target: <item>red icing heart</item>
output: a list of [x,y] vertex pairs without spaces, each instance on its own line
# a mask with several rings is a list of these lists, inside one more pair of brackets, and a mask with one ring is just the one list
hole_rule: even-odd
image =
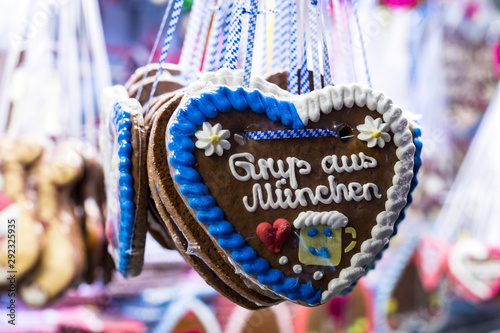
[[291,226],[290,222],[285,219],[277,219],[272,226],[270,223],[264,222],[259,224],[256,230],[256,232],[261,241],[266,245],[268,249],[274,253],[279,253],[283,244],[288,238],[291,232]]

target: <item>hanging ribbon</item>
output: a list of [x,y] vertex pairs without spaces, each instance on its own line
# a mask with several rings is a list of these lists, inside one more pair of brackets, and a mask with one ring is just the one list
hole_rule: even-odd
[[354,11],[355,19],[359,35],[362,50],[363,60],[364,60],[365,72],[367,80],[369,86],[372,87],[371,79],[369,71],[366,52],[360,23],[359,18],[357,6],[357,0],[352,0],[352,6]]
[[347,2],[347,0],[343,0],[343,4],[344,8],[346,23],[348,33],[349,45],[349,52],[348,56],[349,56],[352,68],[351,70],[352,72],[352,80],[357,83],[357,77],[354,60],[353,40],[352,39],[351,26],[350,22],[349,9]]
[[236,70],[241,39],[242,23],[241,18],[243,10],[242,6],[242,0],[240,0],[236,9],[232,16],[232,19],[230,24],[229,41],[228,47],[226,53],[224,57],[224,68],[228,68],[232,70]]
[[[300,94],[304,94],[310,92],[310,85],[309,74],[307,54],[307,34],[306,29],[302,29],[302,38],[303,52],[302,63],[300,73]],[[307,23],[309,20],[305,18],[307,18],[306,13],[308,13],[307,8],[302,8],[300,12],[303,14],[299,23],[301,27],[307,27]],[[307,6],[307,2],[303,5]]]
[[[344,38],[345,34],[342,23],[341,14],[340,4],[339,0],[333,0],[333,13],[334,17],[338,43],[340,51],[339,53],[342,57],[340,61],[340,63],[345,64],[346,62],[346,56],[344,46]],[[348,66],[341,66],[345,71],[346,79],[349,75],[347,71]]]
[[160,57],[159,66],[157,70],[154,83],[151,92],[149,100],[146,106],[147,109],[149,109],[149,106],[153,98],[159,81],[160,75],[162,71],[162,66],[165,61],[168,51],[170,47],[171,43],[181,12],[182,6],[185,0],[175,0],[175,4],[173,10],[169,24],[169,25]]
[[300,94],[304,94],[310,92],[310,86],[309,73],[307,61],[307,50],[306,52],[307,47],[306,42],[304,37],[303,50],[302,65],[300,71]]
[[181,75],[184,80],[188,80],[190,73],[188,73],[192,68],[197,45],[197,42],[200,35],[203,23],[203,8],[205,0],[194,0],[191,9],[182,48],[179,62],[179,66],[181,70]]
[[290,15],[287,15],[287,8],[291,4],[287,1],[277,0],[278,3],[276,8],[277,12],[275,16],[274,25],[273,42],[272,65],[273,71],[277,71],[284,68],[287,68],[287,64],[288,56],[287,58],[288,49],[287,45],[290,41],[289,37],[290,23]]
[[[287,83],[288,91],[292,93],[297,95],[299,91],[298,90],[298,54],[297,25],[297,5],[296,0],[289,0],[287,14],[291,21],[290,28],[290,42],[289,63],[289,67],[287,75]],[[282,0],[285,2],[286,0]]]
[[321,38],[321,43],[323,51],[323,77],[325,86],[333,85],[330,63],[330,59],[329,52],[327,44],[326,28],[328,25],[324,23],[324,15],[322,14],[323,10],[322,10],[326,5],[321,1],[320,5],[316,6],[316,15],[318,16],[319,24],[319,28],[321,32],[320,36]]
[[[164,13],[161,24],[159,29],[152,49],[149,56],[148,61],[148,65],[152,63],[155,54],[162,35],[166,24],[167,19],[169,15],[173,2],[173,0],[170,0]],[[140,86],[135,98],[136,98],[138,101],[142,93],[145,81],[146,81],[147,77],[146,73],[145,73],[142,78]]]
[[224,31],[224,35],[221,53],[221,60],[220,60],[218,69],[222,68],[224,63],[227,56],[227,52],[229,48],[230,39],[231,23],[233,19],[233,15],[234,7],[232,1],[229,5],[226,16],[225,20]]
[[249,87],[250,79],[252,70],[253,58],[254,47],[255,41],[255,35],[257,16],[258,8],[258,4],[257,0],[251,0],[249,18],[248,41],[247,45],[245,65],[243,81],[243,87]]
[[212,25],[208,42],[203,70],[204,71],[212,72],[218,70],[218,63],[221,57],[219,45],[220,43],[220,38],[223,32],[224,26],[226,22],[226,17],[228,9],[226,6],[227,1],[219,0],[218,3],[219,8],[216,8],[213,19]]
[[318,26],[317,8],[318,4],[317,0],[308,0],[307,9],[308,9],[307,14],[308,13],[310,33],[311,51],[313,63],[313,85],[314,89],[322,89],[320,63],[319,57],[318,42],[319,37]]
[[[209,27],[212,16],[212,11],[210,8],[209,1],[204,0],[201,10],[201,17],[199,23],[197,23],[201,25],[199,34],[198,35],[198,39],[196,43],[196,47],[194,51],[193,58],[191,64],[187,67],[184,78],[186,82],[190,82],[196,79],[197,75],[200,70],[202,66],[202,62],[206,44]],[[213,3],[214,0],[210,1]]]
[[[258,30],[259,28],[259,32],[257,35],[261,34],[262,36],[262,51],[261,60],[262,62],[260,67],[261,69],[260,73],[265,76],[268,71],[267,68],[268,47],[267,44],[267,27],[268,15],[264,16],[262,20],[262,24],[257,26]],[[266,1],[264,1],[259,5],[263,7],[261,9],[259,6],[259,12],[266,12],[267,8],[266,5]]]

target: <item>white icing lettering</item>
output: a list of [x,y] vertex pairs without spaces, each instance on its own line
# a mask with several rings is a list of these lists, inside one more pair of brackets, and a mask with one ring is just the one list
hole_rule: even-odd
[[359,171],[365,169],[373,168],[377,166],[377,162],[375,158],[368,156],[361,152],[358,158],[358,155],[354,154],[351,155],[351,159],[352,163],[349,165],[349,156],[341,156],[340,160],[341,162],[339,165],[339,159],[337,155],[333,155],[324,157],[321,164],[323,169],[327,174],[331,174],[334,172],[341,173],[345,171],[346,172],[350,173],[354,171]]
[[355,182],[350,183],[346,186],[345,184],[336,184],[334,176],[330,175],[328,179],[329,186],[320,185],[316,187],[314,191],[308,187],[294,190],[288,189],[283,190],[279,189],[273,190],[272,185],[268,183],[264,184],[265,193],[260,184],[254,184],[252,188],[252,204],[250,204],[248,195],[243,197],[243,202],[246,209],[250,212],[255,212],[259,207],[265,210],[271,209],[295,209],[299,204],[304,207],[310,204],[315,205],[322,204],[341,203],[343,200],[360,202],[363,198],[368,201],[372,201],[372,195],[370,189],[373,191],[373,196],[378,199],[381,198],[377,185],[370,183],[362,184]]
[[[255,158],[251,153],[238,153],[230,156],[229,161],[229,166],[232,174],[238,181],[258,180],[262,179],[269,180],[270,175],[277,179],[289,179],[290,185],[293,189],[298,189],[297,172],[302,175],[308,175],[311,171],[311,166],[307,161],[301,160],[295,157],[288,157],[286,160],[287,168],[283,160],[278,160],[276,163],[273,158],[264,159],[260,159],[257,161],[258,173],[254,166]],[[238,172],[236,168],[240,168],[244,173],[243,175]],[[245,159],[248,161],[235,160],[241,158]]]

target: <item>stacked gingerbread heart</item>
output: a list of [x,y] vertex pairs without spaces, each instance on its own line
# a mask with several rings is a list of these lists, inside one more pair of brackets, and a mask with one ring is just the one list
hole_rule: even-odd
[[[148,227],[165,247],[177,249],[201,276],[219,292],[237,304],[250,309],[264,308],[287,300],[309,306],[319,305],[350,291],[359,279],[375,265],[404,216],[404,210],[410,203],[420,163],[420,133],[406,113],[382,93],[360,83],[332,85],[331,58],[326,36],[325,21],[333,19],[324,4],[283,2],[275,10],[275,26],[270,53],[254,57],[268,37],[265,33],[266,17],[260,12],[259,1],[218,2],[215,9],[205,2],[194,1],[181,59],[184,63],[176,73],[164,62],[184,1],[177,0],[167,10],[170,20],[159,64],[143,67],[130,79],[127,88],[117,86],[107,90],[101,106],[101,146],[103,153],[108,203],[107,229],[118,270],[125,276],[139,275],[142,266],[145,234]],[[241,39],[240,31],[246,31],[248,38]],[[308,66],[308,56],[314,60]],[[273,64],[267,67],[269,57]]]

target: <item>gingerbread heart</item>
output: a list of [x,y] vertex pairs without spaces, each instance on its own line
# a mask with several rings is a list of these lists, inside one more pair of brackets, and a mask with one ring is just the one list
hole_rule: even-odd
[[256,230],[257,235],[270,251],[274,253],[279,253],[282,246],[289,236],[291,231],[291,227],[290,222],[284,219],[277,219],[273,225],[266,222],[259,224]]
[[419,274],[421,280],[424,287],[427,291],[435,290],[437,288],[446,269],[446,262],[449,244],[442,239],[428,235],[423,237],[418,246],[415,253],[415,261]]
[[[167,150],[169,154],[170,173],[176,188],[193,216],[232,263],[262,289],[285,299],[308,305],[320,304],[345,291],[357,281],[374,262],[393,234],[394,224],[402,219],[401,213],[406,205],[410,191],[416,184],[414,177],[414,159],[419,159],[408,120],[391,100],[367,87],[354,84],[329,87],[301,96],[292,95],[259,78],[253,78],[249,89],[240,88],[242,73],[223,70],[207,74],[189,88],[180,105],[172,117],[167,132]],[[269,226],[258,226],[263,221],[272,221],[280,218],[290,221],[292,232],[281,245],[277,239],[265,234]]]
[[466,297],[472,301],[487,301],[495,297],[500,290],[500,249],[489,247],[479,241],[470,239],[457,242],[451,249],[448,256],[448,272],[451,280],[462,293]]
[[148,194],[146,162],[146,140],[142,108],[138,101],[129,97],[124,87],[120,86],[115,86],[104,89],[101,105],[101,119],[100,144],[105,178],[107,211],[105,232],[109,242],[108,250],[115,261],[117,270],[125,277],[137,276],[141,273],[144,257],[145,243],[147,228],[147,214]]

